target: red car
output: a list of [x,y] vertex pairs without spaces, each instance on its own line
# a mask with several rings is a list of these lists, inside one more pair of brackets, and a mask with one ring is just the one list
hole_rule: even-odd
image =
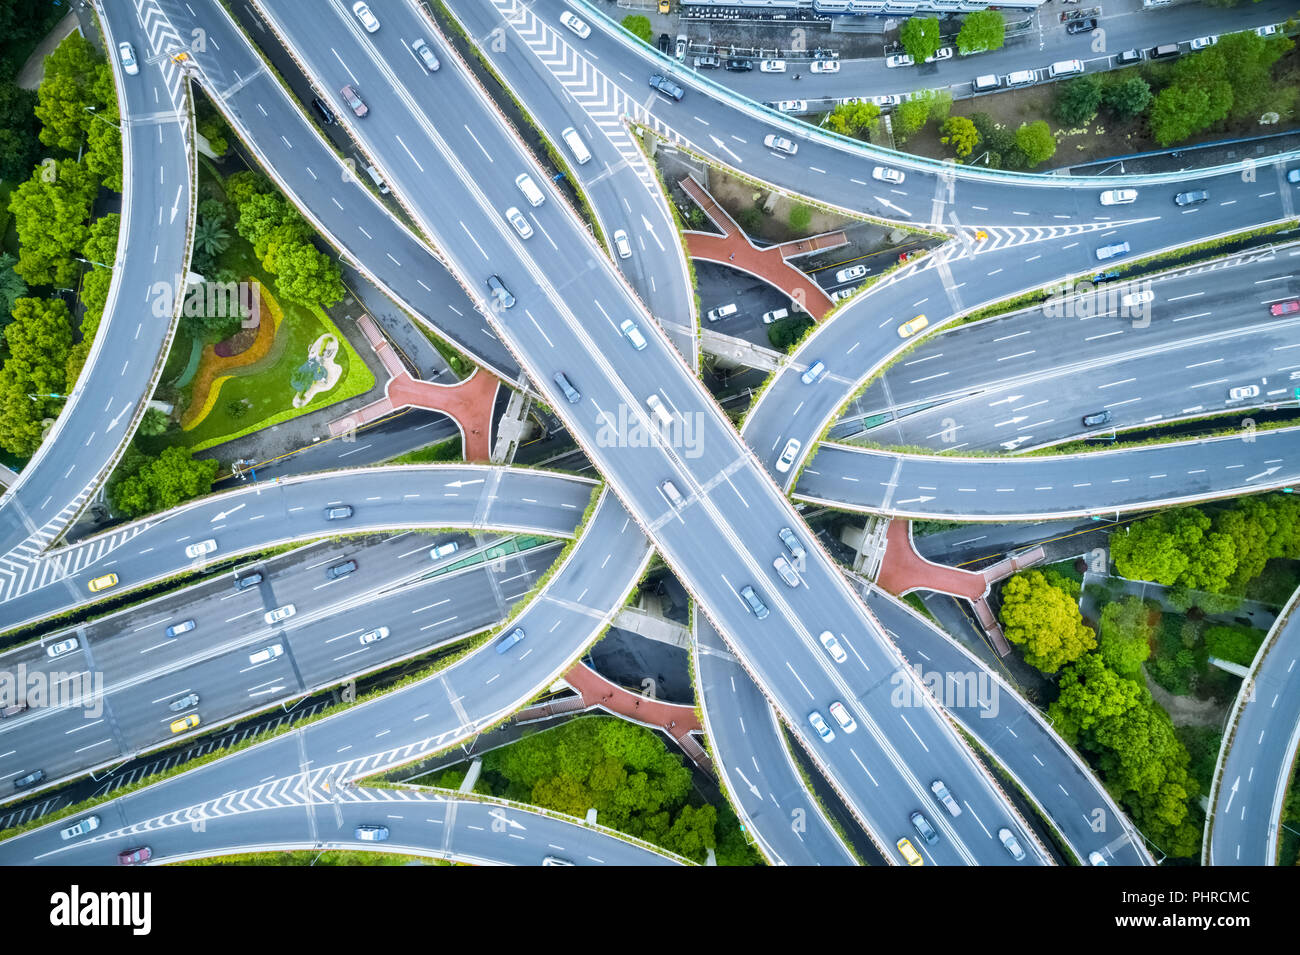
[[1280,302],[1272,305],[1270,311],[1273,316],[1278,316],[1290,314],[1300,311],[1300,300],[1290,300],[1292,301]]
[[340,93],[345,102],[358,118],[366,116],[368,112],[368,108],[354,87],[350,85],[342,87]]
[[901,253],[898,258],[898,263],[905,263],[921,256],[924,255],[926,250],[922,249],[917,249]]
[[150,847],[144,846],[118,853],[118,863],[121,865],[128,865],[141,864],[149,861],[152,856],[152,851]]

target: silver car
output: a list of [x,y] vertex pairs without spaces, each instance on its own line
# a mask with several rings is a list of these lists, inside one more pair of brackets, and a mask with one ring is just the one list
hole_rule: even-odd
[[764,145],[769,148],[790,155],[795,155],[798,149],[797,145],[787,138],[773,134],[767,134],[764,138]]
[[777,556],[773,562],[773,566],[785,584],[792,587],[796,587],[800,584],[800,579],[787,559],[782,556]]

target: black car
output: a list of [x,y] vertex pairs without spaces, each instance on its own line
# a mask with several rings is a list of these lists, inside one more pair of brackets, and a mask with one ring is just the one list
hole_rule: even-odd
[[1141,49],[1130,49],[1119,52],[1116,58],[1117,65],[1127,65],[1140,62],[1144,59],[1144,55]]
[[1082,417],[1082,424],[1087,427],[1095,427],[1107,424],[1111,421],[1111,413],[1108,409]]
[[259,585],[263,579],[263,573],[256,572],[243,577],[237,577],[235,581],[235,587],[237,591],[242,591],[254,586]]
[[725,64],[725,69],[729,71],[738,72],[746,72],[754,69],[754,64],[753,60],[741,58],[729,58]]
[[41,781],[44,777],[44,772],[40,769],[13,780],[15,789],[19,790],[27,788]]
[[1067,33],[1073,35],[1088,32],[1095,30],[1097,26],[1097,22],[1096,18],[1087,18],[1067,22]]
[[495,301],[504,309],[512,307],[515,303],[515,299],[513,295],[506,287],[498,275],[493,274],[488,277],[487,281],[487,285]]
[[666,54],[670,53],[672,42],[670,36],[666,33],[661,33],[658,42],[658,49],[662,52]]
[[341,520],[350,518],[354,512],[350,505],[334,505],[326,508],[324,514],[326,520]]
[[1175,203],[1180,206],[1194,205],[1203,203],[1208,200],[1208,192],[1204,190],[1195,190],[1177,194],[1174,199]]
[[318,97],[314,97],[311,104],[313,108],[323,124],[330,125],[335,124],[336,120],[336,116],[328,104]]
[[357,568],[357,562],[354,560],[349,560],[332,566],[327,569],[327,579],[336,579],[353,573]]

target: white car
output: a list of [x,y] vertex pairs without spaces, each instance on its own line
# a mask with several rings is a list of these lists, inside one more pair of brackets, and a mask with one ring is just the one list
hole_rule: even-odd
[[765,146],[771,149],[790,155],[795,155],[798,149],[797,145],[787,138],[773,134],[767,134],[763,141]]
[[905,175],[902,171],[878,166],[873,169],[872,176],[874,179],[895,184],[900,184],[904,182]]
[[784,60],[776,59],[765,59],[760,61],[759,68],[762,73],[784,73],[786,70],[786,64]]
[[385,639],[389,634],[389,630],[385,625],[371,630],[362,634],[359,639],[362,645],[367,645]]
[[791,438],[786,444],[781,454],[776,463],[776,470],[780,473],[785,473],[789,471],[801,448],[801,442],[797,439]]
[[845,300],[855,295],[858,290],[856,286],[851,288],[842,289],[832,293],[832,299],[837,302]]
[[137,75],[139,71],[132,44],[128,42],[121,42],[118,46],[118,50],[121,64],[126,74],[131,75]]
[[812,711],[808,717],[809,721],[823,741],[830,742],[834,740],[835,734],[826,723],[823,717],[816,711]]
[[267,612],[263,615],[267,624],[273,624],[293,616],[296,612],[296,607],[292,604],[288,604]]
[[899,94],[883,94],[869,97],[869,101],[879,107],[896,106],[902,103],[902,96]]
[[1091,851],[1088,856],[1089,864],[1093,866],[1108,866],[1108,862],[1100,851]]
[[579,37],[585,39],[590,35],[591,27],[571,12],[565,10],[560,16],[560,22],[571,31]]
[[79,642],[78,638],[74,636],[50,645],[47,649],[47,655],[51,658],[55,658],[71,652],[79,647]]
[[887,68],[891,68],[914,65],[914,61],[910,55],[904,54],[896,54],[886,57],[886,63]]
[[1191,50],[1195,51],[1207,48],[1217,43],[1218,35],[1208,35],[1196,38],[1190,41],[1190,46]]
[[833,634],[829,631],[824,631],[819,635],[819,640],[827,651],[837,663],[844,663],[847,659],[847,654]]
[[613,232],[613,242],[617,253],[620,258],[628,258],[632,255],[632,251],[626,231],[620,229]]
[[689,41],[687,35],[679,35],[676,40],[674,56],[679,61],[684,61],[688,51],[689,45]]
[[807,112],[807,104],[806,100],[792,100],[778,101],[775,107],[780,111],[786,113],[802,113]]
[[811,63],[809,69],[811,73],[838,73],[840,70],[840,62],[837,60],[818,60]]
[[192,559],[197,558],[216,550],[217,546],[215,539],[208,539],[186,546],[185,551],[186,557]]
[[632,319],[626,319],[620,325],[620,331],[637,351],[645,349],[647,345],[647,341],[637,325]]
[[1258,397],[1260,390],[1258,385],[1249,385],[1232,388],[1229,393],[1229,400],[1241,400]]
[[66,840],[85,834],[98,828],[100,824],[100,817],[96,815],[92,815],[87,817],[79,822],[60,831],[61,839]]
[[1156,294],[1152,288],[1140,291],[1126,294],[1121,297],[1120,304],[1121,308],[1130,308],[1134,306],[1148,303],[1154,300]]
[[532,236],[533,230],[530,224],[517,207],[511,207],[506,210],[505,215],[522,239],[527,239]]
[[1261,37],[1269,37],[1277,34],[1278,30],[1277,25],[1266,25],[1256,28],[1255,33]]
[[933,54],[924,60],[926,64],[949,59],[953,57],[954,51],[952,47],[942,47]]
[[829,705],[829,710],[831,714],[839,724],[845,733],[852,733],[857,727],[856,722],[851,715],[840,701],[836,701]]
[[860,264],[839,270],[836,274],[836,281],[841,283],[851,281],[865,276],[868,270],[866,266]]
[[374,33],[380,29],[380,23],[371,11],[366,3],[360,0],[352,5],[353,12],[367,32]]
[[1101,193],[1099,197],[1101,205],[1109,205],[1126,204],[1134,202],[1138,195],[1137,189],[1119,189],[1117,190],[1108,190]]

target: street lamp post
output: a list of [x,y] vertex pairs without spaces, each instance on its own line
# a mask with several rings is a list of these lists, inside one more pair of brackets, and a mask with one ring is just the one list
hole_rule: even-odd
[[98,114],[95,106],[91,105],[83,107],[83,110],[88,112],[97,119],[120,132],[120,126],[106,119]]

